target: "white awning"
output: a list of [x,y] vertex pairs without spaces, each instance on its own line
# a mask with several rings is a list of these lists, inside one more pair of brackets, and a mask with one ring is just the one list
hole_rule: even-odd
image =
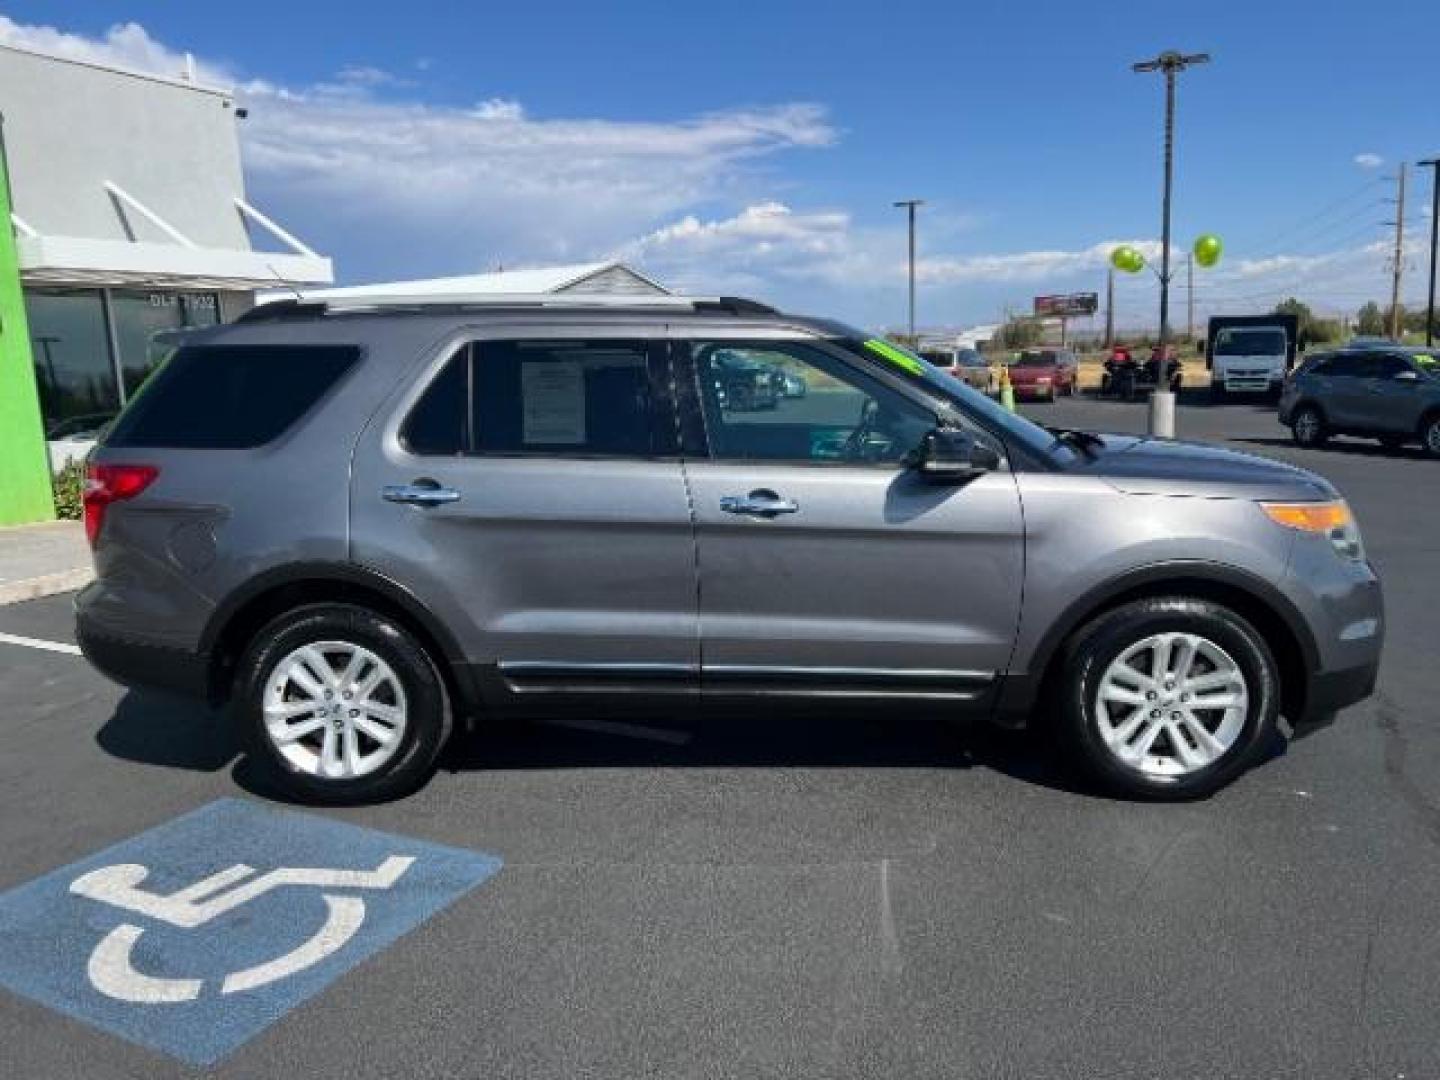
[[245,250],[210,249],[169,244],[26,235],[15,237],[23,284],[67,284],[107,286],[183,287],[201,289],[255,290],[293,284],[328,284],[334,280],[331,259],[320,256]]

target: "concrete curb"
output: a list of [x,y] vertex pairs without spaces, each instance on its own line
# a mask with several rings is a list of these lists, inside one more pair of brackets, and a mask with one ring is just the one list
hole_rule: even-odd
[[92,567],[83,567],[16,581],[0,583],[0,606],[18,603],[74,590],[81,588],[93,580],[94,572]]

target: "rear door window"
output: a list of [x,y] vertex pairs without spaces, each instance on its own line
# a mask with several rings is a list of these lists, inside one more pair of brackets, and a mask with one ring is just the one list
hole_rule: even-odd
[[424,393],[402,426],[401,439],[412,453],[426,455],[608,457],[649,457],[665,454],[674,441],[674,423],[658,424],[650,344],[641,340],[473,341],[456,352]]
[[184,347],[176,351],[148,381],[116,422],[104,443],[110,447],[240,449],[257,447],[277,439],[317,403],[357,361],[361,349],[351,345],[207,345]]

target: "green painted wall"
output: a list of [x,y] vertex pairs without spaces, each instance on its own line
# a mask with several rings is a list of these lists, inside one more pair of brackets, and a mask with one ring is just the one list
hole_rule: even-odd
[[54,519],[54,507],[50,473],[36,384],[13,229],[10,220],[11,207],[8,175],[0,146],[0,526]]

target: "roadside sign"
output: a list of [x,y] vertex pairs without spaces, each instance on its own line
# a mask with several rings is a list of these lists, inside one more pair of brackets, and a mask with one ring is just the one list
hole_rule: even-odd
[[200,1066],[213,1063],[494,875],[503,865],[497,856],[429,843],[233,798],[214,803],[0,895],[0,986],[105,1031]]
[[1033,307],[1035,317],[1053,317],[1065,318],[1090,316],[1095,314],[1098,309],[1098,293],[1083,293],[1035,296],[1033,302]]

